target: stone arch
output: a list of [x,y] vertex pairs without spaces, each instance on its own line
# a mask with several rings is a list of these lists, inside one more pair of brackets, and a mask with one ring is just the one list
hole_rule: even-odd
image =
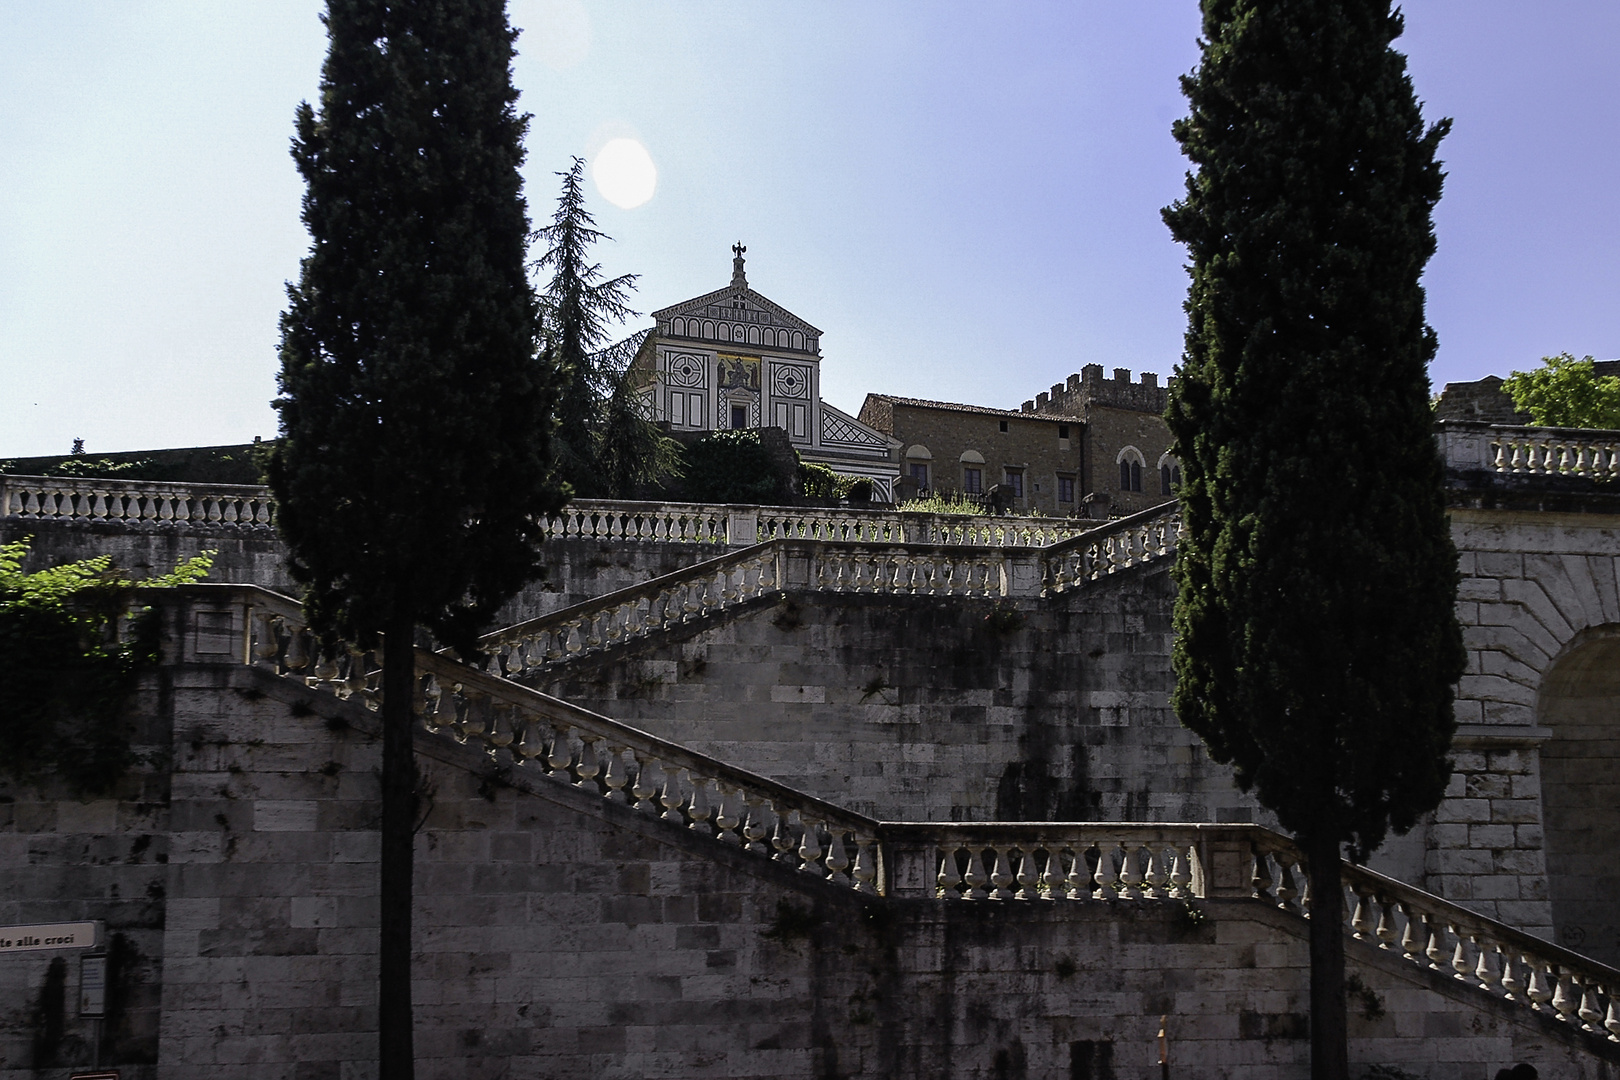
[[1138,492],[1143,491],[1142,480],[1145,458],[1141,451],[1133,445],[1127,445],[1118,452],[1116,460],[1119,471],[1119,487],[1121,491]]
[[1538,693],[1537,719],[1548,735],[1540,748],[1542,811],[1548,890],[1555,933],[1560,944],[1611,965],[1620,964],[1620,625],[1606,624],[1579,632],[1548,669]]

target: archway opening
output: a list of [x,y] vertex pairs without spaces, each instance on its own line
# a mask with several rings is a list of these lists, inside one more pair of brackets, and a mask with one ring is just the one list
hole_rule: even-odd
[[1620,627],[1608,626],[1590,632],[1558,660],[1543,681],[1538,704],[1538,721],[1552,733],[1541,749],[1544,838],[1552,918],[1559,943],[1610,965],[1620,964]]

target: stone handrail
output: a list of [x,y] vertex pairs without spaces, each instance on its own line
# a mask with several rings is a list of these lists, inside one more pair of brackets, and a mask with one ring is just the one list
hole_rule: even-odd
[[[1292,840],[1255,825],[1107,823],[883,823],[419,647],[414,712],[428,731],[480,748],[499,766],[516,768],[657,817],[675,827],[863,893],[951,902],[1188,902],[1204,898],[1253,900],[1308,918],[1312,907],[1305,861]],[[1361,943],[1593,1036],[1620,1043],[1620,971],[1370,870],[1344,862],[1340,886],[1348,892],[1346,930]],[[381,702],[376,654],[346,647],[325,653],[304,622],[300,605],[285,597],[250,586],[196,585],[141,594],[143,602],[188,603],[180,660],[244,663],[375,710]]]
[[580,538],[622,542],[657,542],[726,545],[732,532],[746,532],[752,524],[752,508],[686,503],[631,502],[607,500],[574,500],[548,521],[546,536],[558,538]]
[[999,549],[859,544],[774,540],[709,560],[485,635],[479,645],[496,659],[499,671],[510,677],[545,670],[557,664],[657,633],[779,590],[803,587],[820,591],[994,597],[1009,595],[1022,576],[1010,571],[1007,553]]
[[[428,731],[479,747],[494,760],[640,810],[686,830],[862,892],[875,893],[882,887],[877,823],[861,815],[621,723],[468,666],[427,649],[416,648],[415,714]],[[252,586],[185,586],[165,593],[190,598],[194,612],[183,624],[198,627],[191,651],[195,659],[226,656],[374,710],[381,704],[378,654],[349,647],[323,652],[295,601]]]
[[251,485],[198,484],[14,475],[0,475],[0,518],[13,517],[24,520],[264,526],[274,524],[274,505],[267,488]]
[[[581,499],[572,502],[547,522],[547,537],[592,539],[620,543],[669,543],[750,546],[760,541],[780,538],[836,541],[978,546],[1046,546],[1096,527],[1082,520],[899,513],[887,511]],[[274,520],[274,502],[267,487],[0,474],[0,518],[187,524],[271,525]]]
[[1048,595],[1064,592],[1125,569],[1173,557],[1182,524],[1179,503],[1172,501],[1105,524],[1068,540],[1046,547],[1041,551],[1043,592]]
[[1437,436],[1447,466],[1458,470],[1548,476],[1574,476],[1602,479],[1620,478],[1620,430],[1501,425],[1472,421],[1443,421]]
[[1059,542],[1097,527],[1098,523],[1081,519],[916,513],[907,512],[761,507],[758,512],[758,539],[762,541],[780,538],[862,543],[949,545],[988,547],[1041,547]]

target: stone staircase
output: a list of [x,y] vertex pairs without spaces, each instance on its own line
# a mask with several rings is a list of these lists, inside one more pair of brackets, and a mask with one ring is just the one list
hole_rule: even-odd
[[[419,648],[416,711],[426,732],[480,751],[491,767],[627,808],[697,841],[795,871],[824,888],[874,897],[969,905],[1158,904],[1189,906],[1205,900],[1242,900],[1298,920],[1311,917],[1304,857],[1288,838],[1253,825],[1090,823],[1081,822],[919,823],[877,821],[428,650]],[[1547,1031],[1620,1068],[1620,971],[1347,861],[1341,871],[1353,960],[1363,952],[1403,963],[1416,972],[1442,974],[1484,1006],[1552,1022]],[[179,590],[191,610],[182,625],[198,627],[192,647],[201,654],[232,656],[270,676],[375,710],[380,695],[376,655],[356,650],[323,653],[293,600],[252,587],[200,585]]]
[[[486,635],[480,642],[500,673],[512,678],[547,676],[573,660],[605,654],[617,647],[730,612],[774,594],[802,592],[973,597],[997,599],[1049,597],[1077,589],[1113,574],[1173,557],[1180,521],[1179,508],[1168,504],[1039,545],[1001,543],[1006,539],[1052,539],[1050,532],[1033,537],[1021,526],[994,533],[998,519],[968,519],[989,522],[976,532],[956,530],[951,543],[898,542],[875,536],[866,526],[840,524],[842,518],[759,518],[775,534],[771,539]],[[944,530],[921,531],[938,541]],[[612,522],[608,532],[627,528]]]

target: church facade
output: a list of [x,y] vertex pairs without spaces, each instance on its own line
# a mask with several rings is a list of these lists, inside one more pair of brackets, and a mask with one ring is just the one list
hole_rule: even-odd
[[820,329],[748,287],[744,266],[745,246],[734,246],[733,277],[727,287],[654,311],[656,323],[634,360],[648,414],[677,433],[772,427],[782,428],[802,460],[825,465],[842,475],[872,480],[874,501],[892,502],[898,444],[894,439],[820,399]]

